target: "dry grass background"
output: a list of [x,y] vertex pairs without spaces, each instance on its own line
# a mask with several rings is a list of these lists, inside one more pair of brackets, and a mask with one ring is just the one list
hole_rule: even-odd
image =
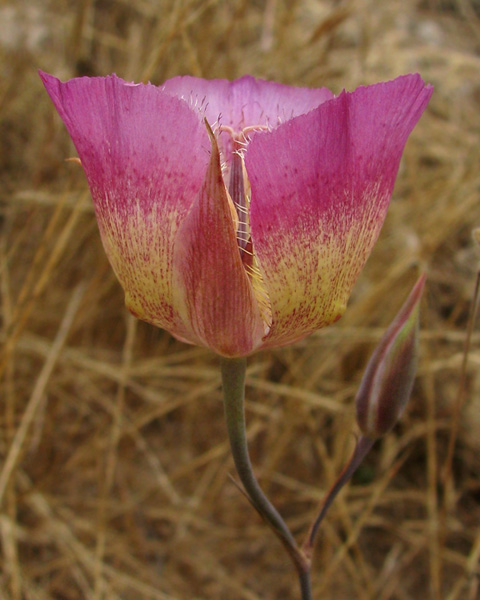
[[417,70],[436,87],[432,101],[408,143],[385,228],[341,322],[292,347],[258,354],[249,361],[247,418],[253,459],[259,479],[301,539],[316,506],[351,451],[354,422],[352,400],[369,352],[405,297],[420,270],[428,271],[428,287],[422,312],[421,363],[413,397],[401,424],[373,449],[360,473],[332,507],[320,537],[313,573],[314,598],[381,600],[478,598],[480,539],[480,393],[478,334],[474,333],[467,373],[466,395],[450,479],[446,485],[441,476],[453,417],[467,320],[479,255],[471,241],[471,230],[480,224],[480,6],[476,0],[289,0],[69,0],[9,0],[0,3],[1,374],[0,431],[0,600],[149,600],[212,599],[251,600],[298,597],[297,582],[283,550],[227,477],[233,470],[225,433],[216,357],[204,350],[180,344],[164,332],[128,317],[119,287],[103,254],[83,173],[77,164],[63,161],[75,151],[36,74],[38,67],[65,78],[81,74],[118,74],[127,79],[161,81],[177,74],[232,78],[247,73],[292,84],[329,87],[336,92]]

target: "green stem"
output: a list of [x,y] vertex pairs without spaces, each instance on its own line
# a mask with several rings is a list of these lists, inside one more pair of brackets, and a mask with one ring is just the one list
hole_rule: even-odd
[[244,405],[245,387],[246,358],[233,359],[221,358],[221,365],[226,423],[233,457],[237,472],[249,499],[254,507],[262,517],[271,527],[286,549],[294,564],[299,576],[302,595],[302,600],[312,600],[309,571],[310,563],[298,546],[282,517],[268,499],[260,487],[253,472],[248,450]]

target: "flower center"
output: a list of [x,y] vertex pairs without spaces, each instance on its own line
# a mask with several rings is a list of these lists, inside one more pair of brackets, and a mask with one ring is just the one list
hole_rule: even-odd
[[228,191],[236,209],[238,218],[237,238],[243,261],[247,263],[252,263],[247,258],[250,253],[251,256],[251,244],[249,220],[250,187],[244,164],[244,154],[250,140],[249,134],[253,132],[268,130],[267,126],[259,125],[257,126],[249,126],[237,131],[228,126],[220,126],[218,131],[228,133],[231,139],[232,151],[230,163],[228,166]]
[[225,176],[228,182],[227,188],[237,214],[236,232],[240,254],[246,271],[249,276],[264,320],[268,329],[271,323],[271,311],[270,304],[263,280],[254,251],[250,230],[249,212],[251,195],[250,185],[244,163],[244,157],[250,138],[249,133],[268,130],[267,126],[260,125],[245,127],[239,132],[228,126],[220,126],[217,131],[227,133],[230,137],[232,149],[230,162],[226,166],[227,170]]

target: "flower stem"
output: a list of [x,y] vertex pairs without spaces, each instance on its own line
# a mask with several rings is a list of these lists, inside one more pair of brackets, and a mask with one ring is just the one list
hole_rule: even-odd
[[302,600],[313,600],[312,590],[311,588],[310,569],[308,569],[299,573],[299,579],[301,592],[301,596]]
[[312,600],[310,580],[310,562],[298,546],[282,517],[268,499],[260,487],[253,472],[247,445],[245,414],[244,406],[245,388],[246,358],[233,359],[221,358],[221,365],[226,423],[233,457],[236,469],[249,500],[260,515],[270,526],[285,547],[298,573],[302,594],[302,600]]

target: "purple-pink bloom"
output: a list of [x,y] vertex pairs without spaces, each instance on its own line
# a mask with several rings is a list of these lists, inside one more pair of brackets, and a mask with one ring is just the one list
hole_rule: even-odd
[[338,319],[342,315],[353,286],[379,234],[387,209],[405,142],[427,104],[433,90],[417,74],[335,95],[326,89],[295,88],[246,76],[234,81],[176,77],[159,86],[128,83],[117,77],[76,78],[64,83],[42,72],[44,84],[75,144],[89,183],[105,251],[125,292],[126,305],[137,317],[167,330],[180,340],[208,347],[225,356],[243,356],[261,348],[289,344]]

